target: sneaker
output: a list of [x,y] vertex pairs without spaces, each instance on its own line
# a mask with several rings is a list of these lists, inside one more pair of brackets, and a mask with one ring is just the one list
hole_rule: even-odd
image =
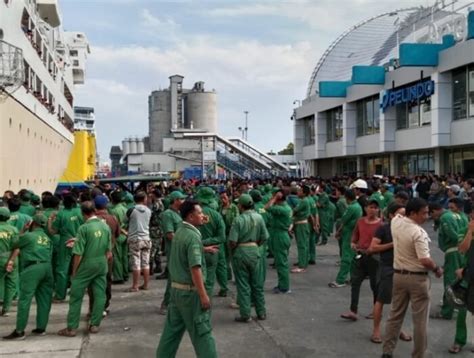
[[261,314],[263,315],[257,315],[257,319],[260,320],[266,320],[267,316],[266,318],[266,314]]
[[275,294],[284,294],[291,293],[291,290],[287,289],[281,289],[277,286],[272,289],[272,292]]
[[238,316],[236,317],[235,317],[234,321],[236,322],[245,323],[249,323],[253,320],[249,317],[242,317]]
[[316,264],[315,260],[311,260],[307,263],[310,265],[316,265]]
[[36,328],[31,331],[32,334],[39,336],[45,336],[46,334],[45,330],[43,329]]
[[341,284],[340,284],[335,281],[331,282],[327,285],[331,288],[341,288],[347,286],[345,283]]
[[4,340],[24,340],[25,338],[25,333],[23,332],[17,332],[15,329],[10,335],[6,336],[3,337]]

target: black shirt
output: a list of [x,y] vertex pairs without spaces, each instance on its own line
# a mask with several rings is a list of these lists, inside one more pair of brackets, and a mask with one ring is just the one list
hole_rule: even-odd
[[[390,223],[387,223],[377,229],[374,236],[381,240],[381,244],[387,244],[392,242],[392,237]],[[392,249],[380,252],[380,263],[384,266],[393,267],[394,254],[393,253],[393,247]]]

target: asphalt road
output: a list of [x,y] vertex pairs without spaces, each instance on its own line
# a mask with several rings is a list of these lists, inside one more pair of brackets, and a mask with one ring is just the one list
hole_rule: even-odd
[[[216,340],[219,357],[236,358],[374,357],[381,356],[381,346],[370,342],[372,322],[363,317],[371,312],[372,302],[368,280],[363,283],[360,302],[360,319],[356,322],[348,322],[340,318],[340,314],[348,310],[350,301],[350,288],[331,289],[327,285],[337,274],[337,245],[333,239],[327,246],[317,248],[317,266],[310,266],[308,273],[291,276],[291,294],[277,295],[271,293],[271,288],[276,285],[276,272],[269,267],[266,285],[266,300],[268,315],[267,321],[254,321],[248,324],[235,323],[233,319],[237,312],[229,307],[235,293],[235,286],[231,283],[232,297],[213,299],[213,333]],[[86,333],[85,308],[82,313],[83,317],[80,334],[74,338],[63,338],[55,334],[59,329],[64,328],[68,304],[53,304],[47,335],[43,337],[28,337],[23,341],[8,342],[0,341],[0,356],[11,357],[44,357],[53,358],[84,357],[97,358],[154,357],[166,317],[158,315],[158,308],[164,292],[164,281],[152,280],[150,291],[135,293],[124,293],[126,286],[114,286],[111,313],[102,323],[101,332],[95,336]],[[454,339],[455,321],[430,320],[429,325],[429,357],[451,357],[447,350]],[[432,310],[437,310],[442,294],[442,280],[432,278]],[[0,335],[7,335],[14,327],[16,305],[10,317],[0,317]],[[177,357],[195,357],[189,338],[185,335]],[[410,357],[412,343],[399,342],[394,357]],[[411,319],[409,311],[403,327],[411,332]],[[35,312],[32,308],[28,332],[34,328]],[[442,258],[440,251],[433,247],[433,255],[439,264]],[[469,345],[458,357],[472,356]],[[291,252],[291,262],[295,261],[296,252],[294,242]],[[385,317],[389,314],[387,306]],[[85,298],[84,308],[88,302]]]

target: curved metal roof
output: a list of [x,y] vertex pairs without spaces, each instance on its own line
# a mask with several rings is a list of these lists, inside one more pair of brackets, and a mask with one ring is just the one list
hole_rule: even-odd
[[[405,42],[416,42],[420,43],[433,42],[433,22],[438,30],[450,22],[459,21],[458,15],[464,20],[465,17],[454,12],[438,9],[419,7],[412,7],[384,13],[361,22],[340,35],[328,48],[318,62],[310,78],[307,91],[307,98],[315,94],[318,90],[318,81],[347,81],[351,79],[352,67],[356,65],[383,65],[393,58],[398,58],[398,44]],[[449,28],[444,30],[449,32]]]

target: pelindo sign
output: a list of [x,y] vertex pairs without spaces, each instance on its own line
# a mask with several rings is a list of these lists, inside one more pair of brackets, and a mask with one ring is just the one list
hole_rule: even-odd
[[385,93],[380,104],[383,112],[389,107],[404,103],[414,102],[429,97],[435,93],[435,84],[433,80],[427,80],[425,81],[416,83],[416,84],[411,86],[398,89],[391,89],[385,92]]

